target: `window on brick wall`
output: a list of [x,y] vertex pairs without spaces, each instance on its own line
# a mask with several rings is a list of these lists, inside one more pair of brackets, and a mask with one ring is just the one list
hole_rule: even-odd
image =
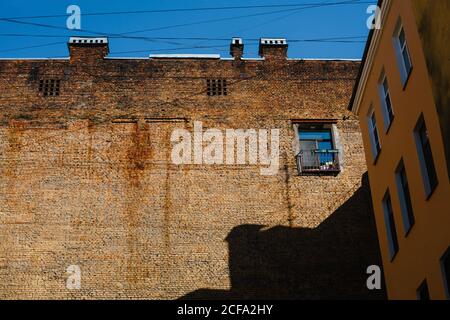
[[207,95],[210,96],[224,96],[228,95],[227,80],[225,79],[208,79],[206,80],[207,88]]
[[39,82],[39,91],[44,97],[59,96],[60,92],[60,80],[56,79],[41,79]]
[[339,158],[339,151],[336,146],[336,139],[332,124],[310,123],[297,124],[300,146],[300,151],[297,156],[297,165],[300,174],[322,174],[326,173],[337,174],[341,170]]

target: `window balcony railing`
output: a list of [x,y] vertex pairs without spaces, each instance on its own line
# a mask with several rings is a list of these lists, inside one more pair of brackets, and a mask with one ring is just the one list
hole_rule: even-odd
[[336,174],[340,172],[339,156],[339,150],[331,149],[333,150],[321,150],[318,149],[314,150],[301,150],[297,157],[297,166],[300,174]]

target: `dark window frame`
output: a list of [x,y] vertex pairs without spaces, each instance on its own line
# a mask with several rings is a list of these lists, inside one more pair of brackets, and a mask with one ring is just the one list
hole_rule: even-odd
[[430,296],[428,284],[426,278],[420,285],[416,291],[417,296],[417,300],[423,300],[425,301],[430,300]]
[[399,69],[400,77],[403,86],[403,90],[405,90],[413,69],[414,67],[411,55],[409,48],[405,29],[401,18],[399,18],[393,36],[393,42],[395,51],[397,58],[397,64]]
[[440,260],[440,264],[442,275],[443,283],[446,295],[448,300],[450,300],[450,246],[445,252],[441,258]]
[[374,108],[372,108],[370,113],[368,117],[369,133],[370,140],[372,152],[374,162],[376,162],[381,152],[381,144],[379,132],[378,130],[376,117]]
[[412,204],[411,191],[409,187],[409,182],[408,177],[403,159],[402,159],[398,165],[395,173],[398,195],[400,203],[402,214],[405,237],[409,234],[415,223],[414,209]]
[[[300,152],[296,155],[299,174],[304,175],[322,175],[326,174],[337,175],[341,170],[339,159],[339,154],[340,150],[336,149],[336,143],[334,133],[332,127],[333,123],[325,122],[321,123],[317,122],[312,123],[308,122],[303,123],[297,123],[298,136],[300,145]],[[319,138],[314,139],[310,138],[302,138],[302,134],[308,133],[327,134],[329,135],[329,139]],[[302,142],[307,143],[315,142],[315,148],[310,150],[308,149],[302,149]],[[329,143],[330,148],[322,148],[318,145],[321,143]]]
[[382,202],[386,232],[388,242],[390,258],[391,263],[395,258],[399,250],[399,245],[396,225],[395,222],[394,212],[392,203],[392,199],[388,188],[383,198]]
[[421,170],[424,187],[426,197],[427,201],[432,195],[436,189],[439,183],[433,154],[429,137],[429,133],[423,114],[422,114],[419,119],[414,130],[415,142],[416,140],[417,153]]
[[385,133],[389,133],[388,132],[394,120],[395,116],[394,111],[391,94],[388,80],[386,75],[384,71],[383,71],[379,85],[379,91],[382,109],[383,113],[384,125]]

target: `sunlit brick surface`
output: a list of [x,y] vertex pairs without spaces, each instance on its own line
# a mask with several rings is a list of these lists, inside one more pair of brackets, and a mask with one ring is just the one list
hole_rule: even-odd
[[[367,186],[360,186],[366,168],[357,118],[346,110],[359,63],[348,61],[306,61],[271,58],[263,61],[173,59],[143,60],[103,60],[96,49],[72,51],[72,60],[52,61],[0,61],[0,298],[69,299],[216,297],[223,298],[287,298],[378,298],[383,295],[366,289],[366,267],[380,263]],[[194,121],[202,121],[204,128],[233,129],[281,129],[280,170],[276,176],[261,176],[259,166],[239,165],[191,165],[179,166],[172,164],[170,134],[176,127],[192,130]],[[344,156],[343,171],[336,176],[299,176],[292,147],[295,136],[292,121],[301,119],[336,119]],[[60,79],[60,94],[56,97],[42,97],[39,93],[40,78]],[[207,96],[206,79],[227,79],[228,96]],[[81,290],[68,290],[66,286],[68,265],[79,265],[81,269]]]

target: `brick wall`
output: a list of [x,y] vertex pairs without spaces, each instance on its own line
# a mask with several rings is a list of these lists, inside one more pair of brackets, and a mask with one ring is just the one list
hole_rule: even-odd
[[[71,48],[71,60],[28,60],[0,61],[0,298],[70,299],[75,298],[255,298],[281,297],[294,298],[381,298],[384,293],[367,291],[365,282],[367,265],[379,264],[378,249],[367,188],[365,160],[357,119],[346,110],[359,62],[289,60],[272,55],[265,60],[167,59],[120,60],[98,59],[99,50],[106,49],[99,46],[94,48]],[[175,127],[192,130],[194,121],[202,121],[204,128],[233,129],[280,129],[280,170],[276,176],[262,176],[258,165],[174,165],[170,158],[171,147],[170,136]],[[344,155],[343,171],[336,176],[298,176],[292,144],[295,137],[293,123],[301,119],[335,119]],[[208,96],[205,91],[207,78],[228,80],[228,96]],[[60,79],[60,96],[43,97],[39,90],[40,79]],[[67,290],[68,265],[79,265],[81,269],[81,290]]]

